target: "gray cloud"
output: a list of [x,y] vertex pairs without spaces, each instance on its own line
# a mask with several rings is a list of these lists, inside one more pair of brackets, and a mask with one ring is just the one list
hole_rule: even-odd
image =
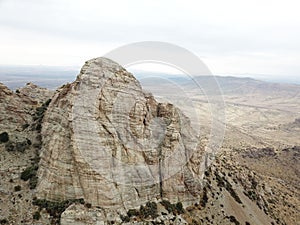
[[[272,2],[272,6],[266,1],[238,1],[230,0],[225,3],[218,1],[141,1],[136,0],[118,1],[89,1],[27,0],[1,0],[0,5],[0,27],[2,34],[0,40],[4,50],[0,56],[1,63],[8,64],[71,64],[73,56],[75,65],[83,58],[105,54],[108,48],[138,41],[153,40],[170,42],[186,48],[204,58],[212,69],[218,73],[282,73],[286,70],[295,75],[300,74],[299,62],[300,58],[300,21],[297,10],[299,3],[293,0]],[[18,62],[23,57],[24,53],[28,54],[26,60]],[[57,51],[52,50],[57,46]]]

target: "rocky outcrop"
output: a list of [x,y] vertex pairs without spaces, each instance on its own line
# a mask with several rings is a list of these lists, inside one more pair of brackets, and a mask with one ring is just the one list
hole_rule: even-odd
[[132,216],[134,217],[132,221],[130,221],[129,217],[127,221],[121,220],[118,216],[112,215],[108,215],[104,210],[97,208],[88,208],[82,205],[74,204],[70,206],[62,213],[60,223],[62,225],[90,225],[99,224],[103,225],[110,224],[120,224],[129,225],[133,224],[140,225],[156,224],[173,225],[184,225],[189,224],[182,217],[182,215],[177,215],[172,213],[168,213],[168,211],[161,205],[163,213],[159,212],[154,218],[150,217],[142,219],[136,216]]
[[36,103],[41,104],[45,102],[49,99],[51,99],[54,94],[54,91],[49,90],[45,88],[40,87],[30,82],[23,87],[16,90],[17,95],[24,99],[25,98],[29,98],[33,101],[38,102]]
[[73,204],[65,210],[62,214],[60,223],[63,225],[70,225],[68,224],[77,225],[86,225],[101,224],[103,225],[107,223],[103,222],[106,220],[106,216],[103,210],[97,208],[91,209],[86,208],[84,205],[74,204]]
[[29,82],[25,87],[19,89],[15,92],[10,90],[4,85],[0,83],[0,108],[1,112],[0,117],[0,135],[7,134],[7,140],[4,148],[8,151],[15,151],[24,152],[26,148],[30,145],[35,136],[31,133],[36,129],[33,123],[36,112],[45,100],[50,98],[55,93],[48,90],[37,86]]
[[0,83],[0,109],[1,113],[0,118],[0,131],[3,130],[13,131],[18,130],[22,130],[22,126],[26,124],[30,124],[32,121],[32,114],[36,107],[37,107],[43,103],[47,100],[51,98],[54,92],[30,83],[14,92],[5,86],[4,84]]
[[203,160],[204,152],[200,146],[187,118],[173,105],[165,103],[159,103],[150,95],[144,93],[138,81],[128,72],[118,64],[106,58],[97,58],[86,62],[75,82],[66,85],[58,92],[54,96],[44,117],[42,129],[43,144],[38,174],[39,178],[37,193],[38,198],[57,201],[84,198],[85,202],[107,209],[124,211],[126,209],[137,207],[154,198],[167,198],[174,202],[180,201],[186,203],[193,201],[201,189],[201,179],[203,172]]
[[0,118],[0,133],[4,131],[14,131],[17,129],[21,130],[23,124],[27,124],[30,123],[31,119],[31,114],[32,108],[35,104],[36,103],[30,100],[32,99],[26,98],[22,98],[20,97],[15,93],[6,87],[4,84],[0,83],[0,113],[1,111]]

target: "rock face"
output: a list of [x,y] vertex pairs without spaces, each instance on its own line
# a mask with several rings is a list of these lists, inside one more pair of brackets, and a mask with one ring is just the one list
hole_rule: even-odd
[[38,86],[31,83],[28,83],[25,87],[21,88],[16,92],[14,92],[6,87],[4,84],[0,83],[0,130],[13,131],[17,130],[22,131],[22,125],[26,124],[30,124],[32,120],[32,113],[35,108],[44,102],[48,99],[51,98],[54,92],[43,88],[38,87]]
[[29,98],[33,101],[35,101],[41,104],[45,102],[49,99],[54,95],[54,91],[49,90],[45,88],[40,87],[30,82],[26,84],[26,86],[21,88],[17,90],[19,96],[23,98]]
[[30,115],[32,108],[35,104],[30,98],[22,98],[15,93],[9,89],[4,85],[0,82],[0,113],[1,111],[0,118],[0,134],[2,130],[3,131],[13,131],[17,129],[21,129],[22,125],[28,123],[30,123],[31,119],[31,115]]
[[43,144],[38,174],[39,180],[37,188],[37,198],[57,201],[82,198],[87,202],[105,209],[122,210],[137,207],[154,198],[167,198],[173,201],[179,201],[186,203],[193,201],[201,189],[201,178],[204,171],[202,167],[204,154],[190,126],[189,120],[173,105],[166,103],[159,103],[149,94],[144,93],[138,81],[128,72],[118,64],[106,58],[97,58],[86,62],[75,82],[64,86],[53,98],[44,117],[42,129]]

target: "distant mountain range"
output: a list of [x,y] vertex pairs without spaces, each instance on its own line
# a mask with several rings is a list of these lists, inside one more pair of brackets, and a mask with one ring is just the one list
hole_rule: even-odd
[[[50,89],[55,89],[67,82],[73,82],[80,71],[80,67],[46,66],[6,66],[0,65],[0,81],[9,87],[9,88],[14,90],[29,82],[31,82],[43,87]],[[249,77],[240,76],[214,76],[219,83],[222,89],[226,92],[237,88],[241,88],[240,84],[251,85],[255,85],[259,84],[263,89],[267,82],[277,83],[296,84],[300,85],[300,77],[290,76],[249,75]],[[162,78],[182,84],[191,80],[188,76],[184,75],[166,74],[154,72],[140,71],[133,71],[139,81],[147,80],[148,83],[150,78]],[[195,76],[196,81],[202,82],[208,82],[213,77],[209,76]],[[277,87],[274,83],[273,87]]]
[[43,87],[50,89],[55,89],[67,82],[73,81],[79,73],[79,69],[72,67],[65,67],[43,66],[0,66],[0,82],[4,83],[8,87],[14,90],[25,85],[26,83],[31,82]]

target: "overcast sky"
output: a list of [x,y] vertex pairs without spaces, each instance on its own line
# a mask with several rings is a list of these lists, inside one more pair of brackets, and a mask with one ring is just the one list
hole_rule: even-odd
[[150,1],[136,0],[86,0],[82,1],[76,0],[0,0],[0,65],[48,65],[71,66],[79,67],[88,59],[100,56],[113,49],[122,45],[140,41],[163,41],[172,43],[188,49],[199,56],[214,74],[227,75],[251,75],[255,74],[300,76],[300,2],[289,0],[280,1],[256,0],[247,1],[235,0],[217,1],[213,0],[199,1],[154,0]]

